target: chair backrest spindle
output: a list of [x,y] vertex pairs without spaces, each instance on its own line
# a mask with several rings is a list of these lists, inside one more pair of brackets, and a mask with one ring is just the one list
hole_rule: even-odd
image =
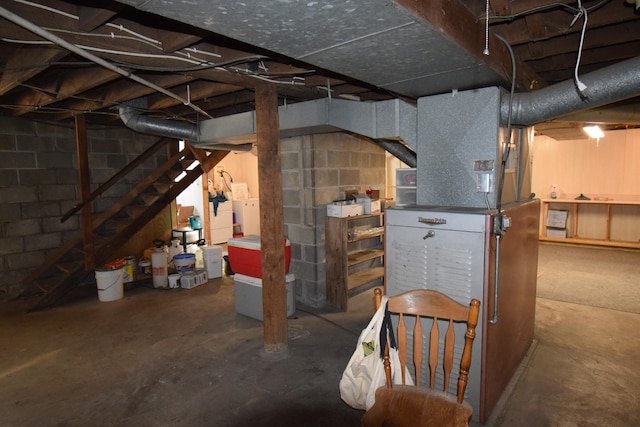
[[[462,400],[468,379],[468,375],[471,359],[471,348],[475,334],[479,309],[479,301],[475,299],[467,306],[458,303],[442,293],[431,290],[420,289],[389,297],[388,302],[388,308],[391,313],[399,315],[397,333],[398,353],[404,376],[404,368],[409,362],[407,358],[407,314],[415,318],[415,323],[412,329],[413,339],[413,367],[415,371],[415,385],[420,388],[421,369],[423,362],[423,338],[422,319],[427,318],[432,322],[429,333],[428,367],[429,371],[429,390],[435,390],[437,371],[442,370],[444,377],[443,391],[448,394],[450,389],[449,385],[454,365],[454,355],[455,339],[454,322],[467,322],[467,328],[457,387],[458,400]],[[440,347],[441,334],[439,320],[446,321],[447,329],[442,331],[444,335],[444,345],[441,352]],[[388,387],[393,386],[389,378]]]
[[416,372],[416,386],[420,387],[421,368],[423,360],[423,339],[421,322],[419,316],[416,316],[416,322],[414,328],[413,344],[414,354],[414,361]]
[[[398,426],[411,427],[418,425],[468,427],[473,413],[472,407],[464,398],[472,356],[472,346],[475,336],[475,328],[478,322],[480,302],[474,298],[468,306],[458,303],[442,293],[432,290],[420,289],[405,292],[388,298],[387,308],[392,315],[398,315],[397,324],[397,338],[399,367],[402,371],[401,382],[406,386],[405,369],[412,369],[406,365],[413,363],[416,387],[409,386],[393,387],[388,344],[385,349],[384,366],[386,377],[386,387],[377,388],[375,394],[375,404],[362,416],[362,425],[368,427]],[[454,322],[466,323],[466,330],[460,365],[456,396],[449,393],[449,384],[454,365],[455,349],[455,339]],[[424,358],[428,366],[429,386],[420,387],[421,371]],[[408,361],[407,332],[413,334],[413,360]],[[435,389],[437,373],[444,372],[443,392]],[[381,302],[381,290],[375,289],[377,308]],[[438,322],[443,329],[444,342],[440,353],[440,331]],[[429,345],[428,354],[425,355],[425,340]],[[425,323],[423,332],[422,322],[432,321],[431,327]],[[438,366],[442,354],[442,366]],[[394,372],[395,381],[399,380]]]

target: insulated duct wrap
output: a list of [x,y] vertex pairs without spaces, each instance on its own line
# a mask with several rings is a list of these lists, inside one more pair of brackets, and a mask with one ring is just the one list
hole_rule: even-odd
[[415,153],[401,143],[400,142],[381,139],[375,139],[376,143],[388,152],[410,167],[413,168],[417,167],[417,157]]
[[119,114],[121,119],[126,126],[137,132],[178,139],[186,140],[192,143],[197,143],[199,140],[199,134],[197,125],[181,122],[150,118],[141,114],[134,108],[124,105],[119,107]]
[[[547,121],[571,113],[597,107],[630,98],[640,96],[640,56],[596,71],[579,77],[586,86],[584,94],[580,94],[573,80],[568,80],[533,92],[514,94],[512,108],[512,124],[516,126],[528,126]],[[509,94],[504,94],[501,99],[500,116],[502,124],[507,124],[509,109]]]

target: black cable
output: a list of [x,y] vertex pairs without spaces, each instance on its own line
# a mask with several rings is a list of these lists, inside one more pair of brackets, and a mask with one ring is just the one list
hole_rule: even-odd
[[[230,192],[232,191],[230,187],[224,178],[224,174],[226,173],[229,177],[230,178],[230,182],[233,183],[233,179],[229,172],[223,170],[219,172],[221,179],[221,180],[228,190]],[[223,190],[224,192],[224,187]]]
[[507,125],[507,134],[504,145],[501,162],[501,168],[497,196],[497,206],[498,214],[501,214],[502,202],[502,194],[503,190],[506,164],[510,151],[511,136],[512,128],[511,130],[513,96],[515,91],[516,67],[515,57],[512,49],[508,42],[502,37],[496,34],[496,36],[507,48],[510,54],[512,65],[511,87],[509,101]]

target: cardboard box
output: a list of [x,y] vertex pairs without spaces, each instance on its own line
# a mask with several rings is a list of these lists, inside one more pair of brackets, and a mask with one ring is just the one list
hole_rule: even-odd
[[566,238],[567,236],[567,230],[565,229],[561,229],[547,228],[546,232],[547,236],[547,237],[562,238]]
[[379,200],[380,196],[380,190],[367,190],[367,195],[373,200]]
[[373,214],[380,213],[381,211],[381,201],[379,200],[372,200],[371,203],[371,213]]
[[[239,274],[234,274],[234,283],[235,305],[237,313],[262,321],[263,317],[262,290],[262,279]],[[293,316],[295,309],[295,276],[292,274],[287,274],[285,278],[286,294],[286,309],[287,317]]]
[[[261,278],[261,254],[260,237],[256,235],[243,236],[243,237],[228,239],[228,251],[229,263],[233,272],[256,278]],[[288,273],[291,259],[291,247],[289,239],[284,238],[285,252],[285,274]]]
[[372,212],[372,204],[371,206],[372,201],[368,196],[364,195],[357,195],[356,198],[356,203],[362,205],[363,207],[363,213],[366,214],[371,214]]
[[364,210],[363,206],[358,204],[327,204],[327,216],[338,217],[347,217],[361,215],[363,214]]
[[356,196],[360,193],[359,192],[356,188],[356,190],[346,190],[345,193],[345,200],[355,200]]
[[193,272],[188,272],[181,275],[180,280],[180,288],[191,289],[207,282],[208,281],[207,274],[206,270],[197,270]]
[[546,225],[548,227],[557,228],[561,229],[566,227],[568,212],[564,210],[548,210]]

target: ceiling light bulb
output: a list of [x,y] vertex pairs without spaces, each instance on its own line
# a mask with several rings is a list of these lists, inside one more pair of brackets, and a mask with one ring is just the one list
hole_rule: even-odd
[[598,125],[590,125],[588,126],[584,126],[583,129],[586,134],[591,138],[595,139],[604,137],[604,133],[603,132],[599,127]]

